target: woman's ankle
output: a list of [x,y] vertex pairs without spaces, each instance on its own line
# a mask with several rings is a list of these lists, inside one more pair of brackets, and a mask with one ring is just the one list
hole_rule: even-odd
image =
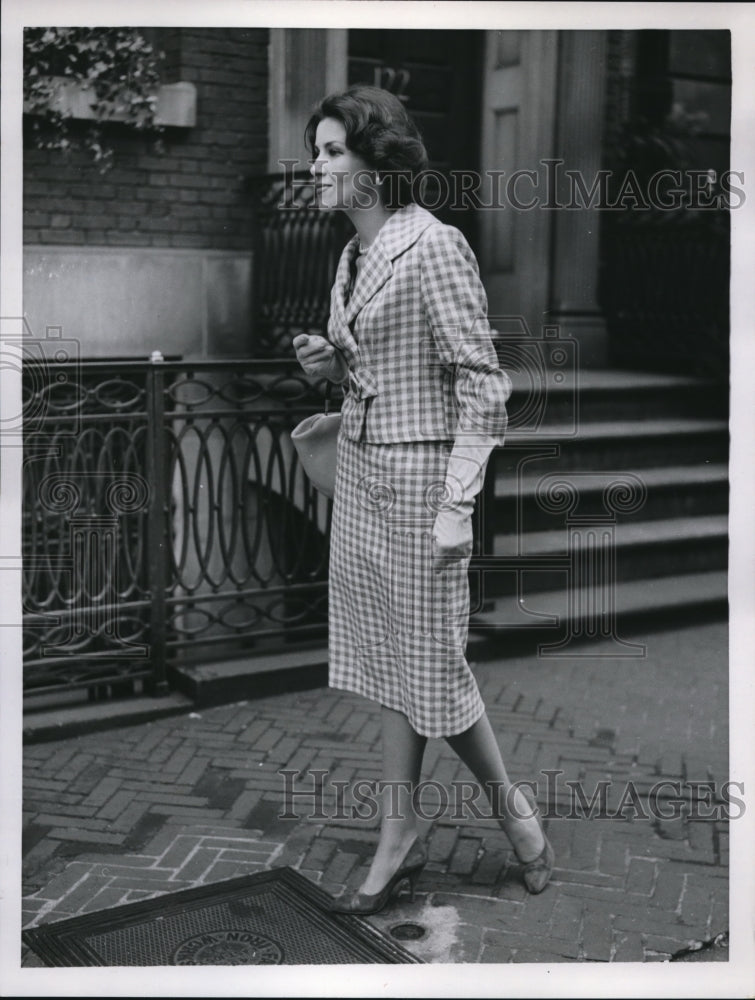
[[381,830],[377,851],[393,854],[402,852],[409,848],[419,834],[416,827],[412,825],[402,824],[399,826],[385,830]]

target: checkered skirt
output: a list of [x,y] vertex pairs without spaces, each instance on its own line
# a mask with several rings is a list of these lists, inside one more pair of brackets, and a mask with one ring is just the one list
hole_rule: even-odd
[[329,587],[329,686],[355,692],[405,714],[416,732],[432,738],[459,734],[477,721],[485,709],[476,682],[465,657],[469,610],[468,560],[456,561],[437,574],[432,567],[432,530],[439,491],[443,484],[452,444],[439,442],[372,444],[339,435],[336,487],[331,528]]

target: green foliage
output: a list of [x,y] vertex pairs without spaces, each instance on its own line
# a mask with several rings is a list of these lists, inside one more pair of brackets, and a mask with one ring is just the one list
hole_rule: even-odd
[[[164,54],[156,52],[136,28],[51,28],[25,28],[24,35],[24,95],[30,133],[37,148],[59,150],[67,155],[78,149],[86,152],[104,174],[112,165],[115,152],[103,133],[103,125],[115,119],[139,130],[151,132],[159,144],[159,134],[162,130],[154,121],[156,94],[160,81],[160,65]],[[95,119],[87,127],[73,126],[71,112],[53,106],[62,82],[81,85],[91,97],[90,105]]]

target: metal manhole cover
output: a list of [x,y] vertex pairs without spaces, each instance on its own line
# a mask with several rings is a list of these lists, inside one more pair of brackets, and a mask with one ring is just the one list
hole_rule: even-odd
[[235,930],[223,930],[197,935],[183,942],[176,951],[173,957],[173,965],[258,965],[281,964],[283,960],[283,950],[276,942],[262,935]]
[[99,911],[23,931],[23,940],[49,966],[273,965],[368,963],[414,963],[418,961],[395,940],[355,916],[334,916],[329,912],[330,896],[297,871],[284,867]]

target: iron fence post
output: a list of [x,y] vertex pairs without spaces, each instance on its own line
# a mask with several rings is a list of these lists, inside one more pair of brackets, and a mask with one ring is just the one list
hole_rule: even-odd
[[150,359],[152,363],[146,373],[146,387],[148,420],[147,431],[147,467],[151,490],[148,517],[148,574],[151,603],[150,650],[152,672],[149,684],[152,694],[159,695],[168,693],[166,673],[166,562],[168,557],[167,521],[168,509],[166,463],[166,440],[163,356],[159,351],[154,351]]

